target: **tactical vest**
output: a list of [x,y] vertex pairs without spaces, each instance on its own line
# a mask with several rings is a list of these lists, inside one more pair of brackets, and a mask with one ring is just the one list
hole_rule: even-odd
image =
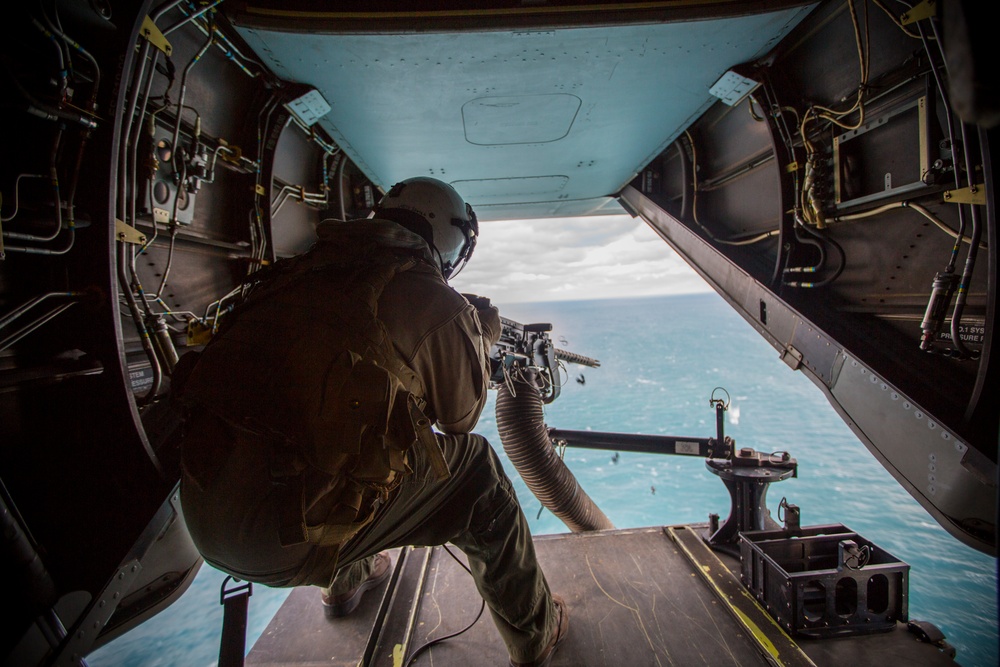
[[[401,360],[376,312],[379,297],[393,277],[414,267],[418,259],[374,249],[342,259],[323,246],[274,266],[270,275],[232,315],[200,356],[182,385],[183,402],[206,410],[252,438],[265,438],[272,455],[272,481],[286,496],[279,521],[282,545],[310,542],[328,546],[342,543],[372,519],[376,507],[409,471],[406,452],[418,440],[425,447],[438,477],[450,475],[427,416],[423,381]],[[321,517],[309,512],[316,506],[323,508]]]

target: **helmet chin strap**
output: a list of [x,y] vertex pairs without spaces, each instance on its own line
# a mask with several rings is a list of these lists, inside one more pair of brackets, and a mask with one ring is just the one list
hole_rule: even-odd
[[435,244],[430,243],[430,249],[437,257],[437,261],[441,272],[444,278],[447,280],[451,277],[453,271],[453,267],[446,263],[445,263],[441,254]]

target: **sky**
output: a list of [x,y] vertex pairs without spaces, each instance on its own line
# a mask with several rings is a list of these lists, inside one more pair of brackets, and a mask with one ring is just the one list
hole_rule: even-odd
[[485,296],[498,303],[519,303],[543,301],[561,301],[708,292],[710,288],[642,219],[619,215],[531,220],[484,221],[480,223],[480,238],[470,262],[450,283],[457,291]]

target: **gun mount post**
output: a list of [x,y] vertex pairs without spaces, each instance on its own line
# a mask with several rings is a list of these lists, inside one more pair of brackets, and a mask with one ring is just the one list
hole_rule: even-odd
[[[721,387],[716,387],[713,391],[709,403],[710,405],[714,406],[716,414],[716,438],[710,441],[712,446],[708,454],[708,458],[719,458],[732,459],[735,448],[735,442],[732,438],[725,436],[724,425],[724,414],[729,409],[730,397],[727,391]],[[726,399],[716,398],[716,392],[720,391],[726,394]]]
[[774,455],[761,453],[749,448],[741,448],[728,458],[710,458],[705,461],[707,469],[721,478],[730,494],[731,502],[730,515],[720,527],[716,521],[710,520],[710,528],[702,537],[712,548],[740,557],[739,534],[746,531],[780,529],[779,524],[773,520],[766,506],[766,495],[769,484],[797,476],[797,461],[784,452]]

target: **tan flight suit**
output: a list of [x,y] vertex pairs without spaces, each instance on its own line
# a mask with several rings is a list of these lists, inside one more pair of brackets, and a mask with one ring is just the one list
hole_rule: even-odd
[[[338,548],[302,543],[284,547],[279,540],[279,505],[286,497],[275,490],[269,440],[204,413],[195,418],[184,444],[181,502],[188,528],[206,562],[239,578],[272,586],[317,585],[334,595],[354,588],[370,575],[374,553],[404,545],[425,546],[453,543],[467,555],[476,585],[486,602],[513,661],[530,662],[544,647],[555,630],[556,616],[547,584],[537,563],[528,526],[512,488],[491,445],[472,432],[486,401],[489,349],[501,331],[495,308],[480,312],[445,282],[420,237],[389,221],[324,222],[317,230],[320,241],[338,253],[350,253],[360,235],[377,238],[380,247],[422,251],[425,260],[389,281],[378,302],[378,313],[401,357],[424,383],[427,415],[437,424],[436,438],[452,476],[443,480],[434,474],[427,450],[417,444],[408,450],[407,463],[412,470],[375,511],[374,519]],[[254,368],[252,358],[246,360],[246,377],[217,378],[222,383],[252,382],[268,369]],[[206,472],[198,460],[207,450],[224,462]],[[295,335],[294,323],[277,323],[270,335]],[[316,308],[322,308],[323,293],[316,293]]]

